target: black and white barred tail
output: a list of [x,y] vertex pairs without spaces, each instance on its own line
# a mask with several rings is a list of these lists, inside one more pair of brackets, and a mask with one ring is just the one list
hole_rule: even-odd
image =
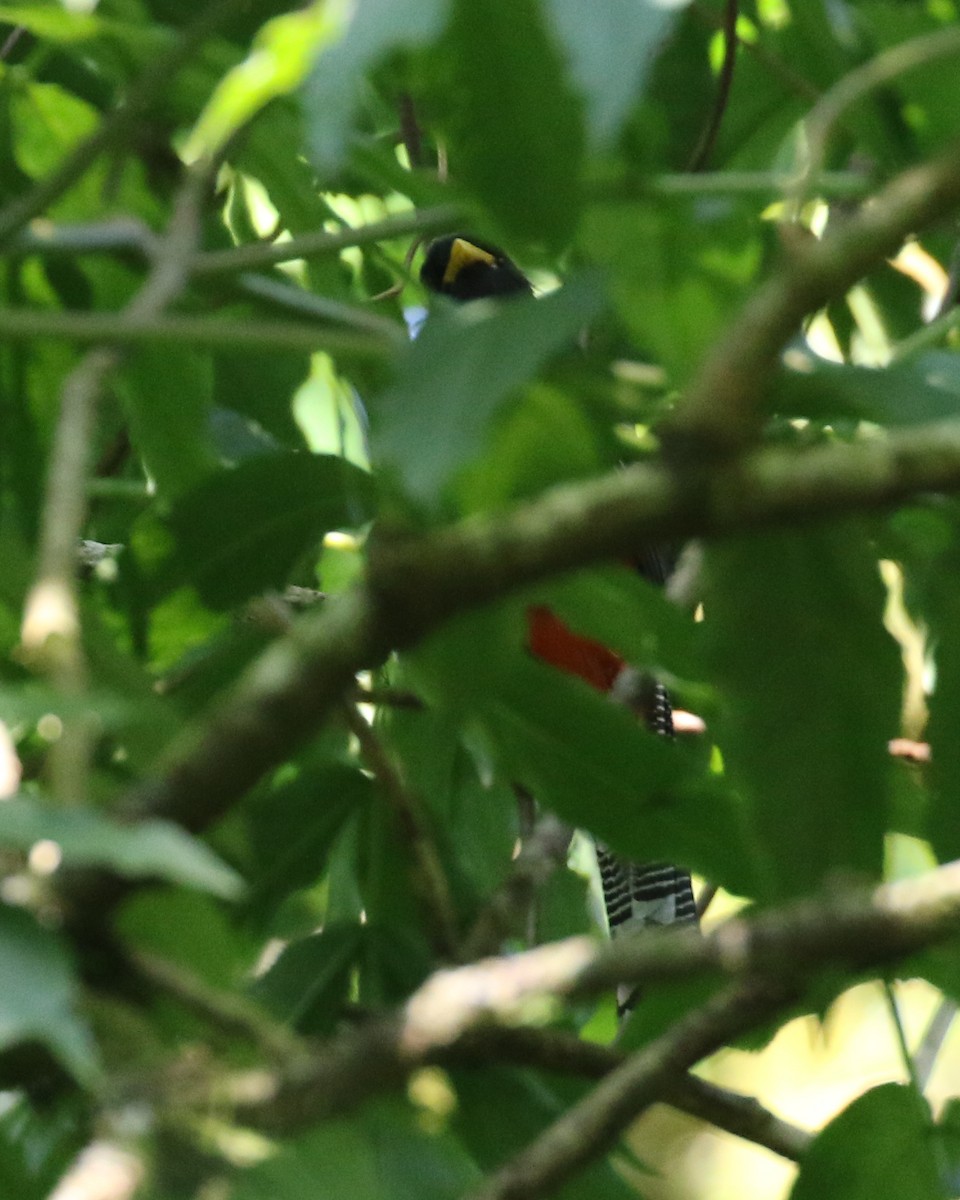
[[[690,875],[681,868],[662,862],[638,864],[621,859],[601,843],[597,843],[596,851],[609,930],[612,938],[654,926],[668,926],[677,923],[697,923],[698,913]],[[648,728],[662,736],[672,737],[674,733],[671,704],[665,688],[657,682],[646,682],[639,692],[641,710]],[[636,998],[636,989],[626,988],[618,991],[618,1007],[621,1015],[630,1010]]]

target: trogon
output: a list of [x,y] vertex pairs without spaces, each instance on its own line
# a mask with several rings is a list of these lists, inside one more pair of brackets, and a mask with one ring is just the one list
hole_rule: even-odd
[[[613,937],[648,926],[697,921],[697,910],[690,877],[683,869],[661,862],[640,864],[623,861],[599,843],[597,853],[608,923]],[[534,294],[529,280],[502,250],[490,244],[462,234],[442,237],[429,244],[421,271],[421,280],[428,289],[458,302]],[[638,678],[615,652],[593,639],[578,634],[546,607],[533,607],[527,612],[528,648],[536,658],[577,677],[604,694],[617,693],[626,673]],[[672,707],[665,689],[658,682],[641,678],[640,686],[630,686],[630,700],[650,729],[666,737],[674,736]],[[636,569],[647,579],[662,587],[671,569],[667,555],[650,546],[635,554]]]

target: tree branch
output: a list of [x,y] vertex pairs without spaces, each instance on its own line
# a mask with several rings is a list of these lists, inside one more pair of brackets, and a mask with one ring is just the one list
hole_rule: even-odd
[[[496,1062],[600,1080],[627,1061],[627,1054],[618,1048],[585,1041],[563,1031],[522,1027],[489,1026],[477,1029],[436,1058],[437,1063],[446,1067],[458,1065],[483,1066]],[[779,1118],[753,1097],[718,1086],[691,1074],[683,1074],[665,1088],[661,1100],[677,1110],[704,1121],[723,1131],[765,1148],[791,1161],[800,1161],[813,1139],[810,1133]]]
[[[241,1120],[261,1128],[289,1132],[347,1110],[380,1091],[400,1085],[414,1067],[478,1053],[478,1046],[499,1045],[517,1055],[519,1037],[490,1028],[492,1022],[515,1026],[534,1000],[601,994],[621,983],[652,985],[697,974],[715,974],[746,983],[747,997],[766,997],[781,1006],[818,971],[841,965],[862,970],[881,968],[960,932],[960,862],[919,877],[870,889],[848,890],[746,918],[735,918],[702,936],[688,929],[648,931],[610,944],[576,937],[522,953],[437,972],[424,983],[401,1010],[339,1036],[294,1072],[257,1079],[257,1095],[232,1092]],[[697,1043],[688,1040],[689,1026],[675,1043],[673,1029],[656,1046],[682,1047],[685,1058],[666,1071],[658,1051],[647,1065],[656,1066],[656,1096],[672,1100],[669,1089],[698,1058],[747,1028],[724,999],[722,1031],[710,1016],[708,1026],[695,1028]],[[601,1074],[609,1059],[598,1060],[594,1049],[579,1051],[575,1066],[568,1047],[574,1072]],[[752,1024],[767,1018],[771,1012],[765,1002],[753,1011]],[[700,1051],[707,1027],[719,1041]],[[537,1065],[550,1067],[549,1049],[545,1049]],[[637,1073],[631,1073],[630,1096],[636,1097]],[[772,993],[757,979],[774,980]]]
[[689,446],[727,453],[756,437],[761,421],[760,399],[766,382],[778,362],[781,349],[806,315],[823,306],[831,297],[841,295],[877,263],[894,254],[907,236],[952,210],[960,201],[960,154],[955,146],[939,158],[900,175],[854,216],[834,227],[821,241],[810,240],[800,252],[784,261],[781,270],[755,292],[729,331],[716,342],[670,422],[677,453]]
[[613,1146],[630,1123],[657,1100],[682,1072],[742,1033],[748,1031],[797,998],[797,989],[765,979],[730,987],[698,1009],[681,1018],[671,1028],[607,1076],[579,1102],[568,1109],[534,1141],[467,1196],[466,1200],[522,1200],[545,1195]]
[[919,492],[960,490],[960,422],[941,422],[851,444],[831,444],[797,454],[778,448],[757,451],[736,462],[676,473],[656,464],[634,466],[589,483],[561,487],[498,518],[473,518],[421,538],[378,548],[368,582],[329,602],[321,612],[303,614],[290,634],[264,650],[203,730],[174,745],[156,775],[135,786],[125,799],[128,809],[177,820],[192,830],[205,829],[268,770],[295,751],[327,715],[359,671],[380,665],[391,650],[407,648],[454,615],[561,572],[628,555],[636,544],[702,535],[713,536],[862,509],[882,507]]

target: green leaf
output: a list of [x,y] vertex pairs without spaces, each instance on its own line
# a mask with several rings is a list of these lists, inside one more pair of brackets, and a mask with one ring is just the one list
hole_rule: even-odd
[[212,987],[229,989],[247,981],[263,946],[237,925],[231,911],[208,895],[165,887],[140,888],[124,905],[116,919],[120,934],[140,948],[185,967]]
[[[469,885],[469,901],[475,906],[478,897],[490,893],[502,880],[517,840],[517,805],[513,790],[479,776],[474,763],[463,747],[460,725],[455,715],[437,706],[413,710],[379,710],[376,729],[400,761],[407,786],[423,803],[430,816],[444,859],[448,859],[452,885]],[[403,688],[403,675],[393,671],[390,683]]]
[[250,458],[232,469],[213,474],[177,502],[168,519],[176,544],[176,555],[160,570],[158,583],[167,588],[188,580],[194,584],[205,603],[214,608],[227,608],[265,590],[282,586],[299,556],[316,545],[332,529],[357,528],[370,519],[372,486],[369,475],[338,457],[290,453]]
[[159,497],[170,500],[188,490],[214,468],[216,461],[210,444],[209,429],[212,387],[211,363],[205,355],[186,350],[143,348],[126,364],[120,384],[132,442],[142,457],[145,468],[156,484]]
[[854,1101],[820,1133],[805,1155],[798,1178],[790,1194],[790,1200],[873,1200],[882,1195],[904,1200],[947,1200],[957,1192],[948,1179],[939,1176],[937,1143],[943,1138],[936,1130],[926,1103],[909,1087],[887,1083],[869,1091]]
[[30,799],[20,798],[0,803],[0,844],[25,852],[40,841],[55,842],[67,866],[105,866],[127,878],[162,878],[230,899],[238,898],[243,888],[243,882],[234,871],[219,860],[208,847],[173,824],[158,820],[144,821],[135,825],[121,825],[92,810],[69,810],[54,808]]
[[422,501],[432,498],[459,468],[480,452],[488,436],[490,421],[504,397],[533,374],[537,367],[566,342],[600,309],[601,297],[596,280],[586,277],[571,282],[558,292],[539,300],[518,299],[498,306],[475,303],[432,316],[404,358],[395,385],[371,407],[374,457],[397,468],[409,492]]
[[546,20],[563,45],[573,82],[586,101],[586,122],[592,146],[605,146],[615,137],[625,117],[642,89],[656,51],[669,34],[687,0],[667,5],[650,0],[595,0],[590,7],[589,20],[585,20],[581,0],[545,0]]
[[901,426],[955,418],[960,410],[960,355],[944,351],[929,351],[909,361],[879,369],[829,362],[803,351],[802,369],[781,371],[769,392],[769,403],[773,411],[788,416],[830,420],[839,417],[865,419],[892,426]]
[[308,355],[251,353],[234,348],[231,352],[214,356],[214,400],[222,409],[231,410],[253,420],[269,435],[284,446],[302,446],[302,439],[292,414],[293,396],[309,374],[310,364]]
[[521,395],[498,411],[491,424],[491,433],[485,453],[464,470],[457,486],[463,512],[501,509],[511,502],[533,496],[556,484],[595,475],[608,465],[601,452],[601,433],[591,421],[575,388],[563,391],[546,383],[537,382],[524,389]]
[[0,959],[4,963],[0,978],[0,1048],[5,1049],[28,1041],[38,1041],[45,1045],[65,1068],[87,1085],[95,1082],[98,1072],[94,1048],[87,1027],[79,1021],[74,1011],[78,991],[71,963],[61,940],[49,930],[42,929],[26,912],[2,904],[0,908]]
[[722,709],[711,729],[722,751],[727,774],[749,804],[752,831],[766,867],[763,893],[769,900],[811,890],[834,872],[880,875],[888,816],[888,739],[897,733],[899,713],[900,671],[896,646],[881,624],[885,596],[864,525],[849,522],[826,531],[759,535],[708,546],[705,555],[705,649],[712,679],[722,698]]
[[267,919],[285,897],[293,891],[315,883],[324,871],[330,850],[349,817],[369,804],[372,798],[371,780],[357,769],[338,763],[316,768],[307,768],[295,779],[259,795],[243,816],[250,849],[249,888],[245,909]]
[[592,259],[608,267],[611,274],[611,293],[626,328],[632,333],[640,352],[665,365],[672,383],[687,380],[714,339],[721,334],[757,277],[762,259],[763,233],[751,208],[726,198],[705,197],[667,203],[621,204],[593,208],[584,222],[583,242]]
[[448,36],[451,52],[452,87],[445,96],[450,107],[450,163],[453,176],[473,189],[507,234],[559,248],[572,236],[580,214],[580,184],[584,139],[580,105],[572,92],[558,48],[536,0],[514,0],[507,6],[496,0],[456,0]]

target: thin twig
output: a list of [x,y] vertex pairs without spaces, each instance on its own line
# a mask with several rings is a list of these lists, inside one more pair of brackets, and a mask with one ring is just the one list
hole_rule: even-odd
[[5,62],[22,37],[27,31],[25,26],[18,25],[13,27],[0,48],[0,62]]
[[414,886],[422,905],[438,953],[451,961],[458,956],[458,938],[455,906],[447,877],[419,801],[406,785],[386,748],[370,724],[352,703],[345,703],[342,710],[349,730],[357,739],[362,757],[378,782],[397,819],[402,840],[412,860]]
[[738,43],[737,30],[738,0],[726,0],[723,21],[724,55],[718,79],[716,93],[707,125],[693,154],[687,170],[691,173],[698,173],[704,170],[713,152],[727,107],[732,86]]
[[398,105],[401,139],[406,150],[409,166],[414,169],[421,167],[423,163],[423,142],[422,133],[416,113],[416,108],[412,97],[409,93],[405,92],[399,96]]
[[897,1043],[904,1069],[907,1076],[918,1096],[922,1096],[923,1090],[917,1075],[914,1060],[909,1048],[893,984],[885,978],[881,984],[895,1031]]
[[[781,81],[788,90],[804,100],[815,102],[821,94],[820,89],[810,81],[801,75],[780,56],[770,50],[763,40],[741,40],[742,48],[764,66],[764,68]],[[697,0],[691,7],[691,11],[701,23],[711,28],[718,29],[722,28],[724,19],[711,8]]]
[[380,707],[405,709],[415,711],[422,711],[426,706],[424,700],[416,693],[400,689],[385,687],[364,687],[358,684],[353,697],[357,703]]
[[426,233],[447,228],[455,223],[461,211],[450,204],[391,217],[379,222],[354,228],[348,227],[336,232],[318,231],[282,243],[245,245],[226,250],[210,251],[197,255],[192,266],[193,273],[200,276],[260,269],[301,258],[307,259],[337,253],[343,249],[418,233]]
[[399,348],[406,340],[398,326],[395,336],[389,339],[367,333],[321,328],[314,324],[273,321],[232,320],[213,316],[191,316],[87,312],[63,312],[7,309],[0,312],[0,340],[28,340],[54,338],[81,343],[109,342],[115,345],[151,345],[188,344],[210,349],[257,349],[311,352],[324,350],[332,354],[368,360],[382,358]]

